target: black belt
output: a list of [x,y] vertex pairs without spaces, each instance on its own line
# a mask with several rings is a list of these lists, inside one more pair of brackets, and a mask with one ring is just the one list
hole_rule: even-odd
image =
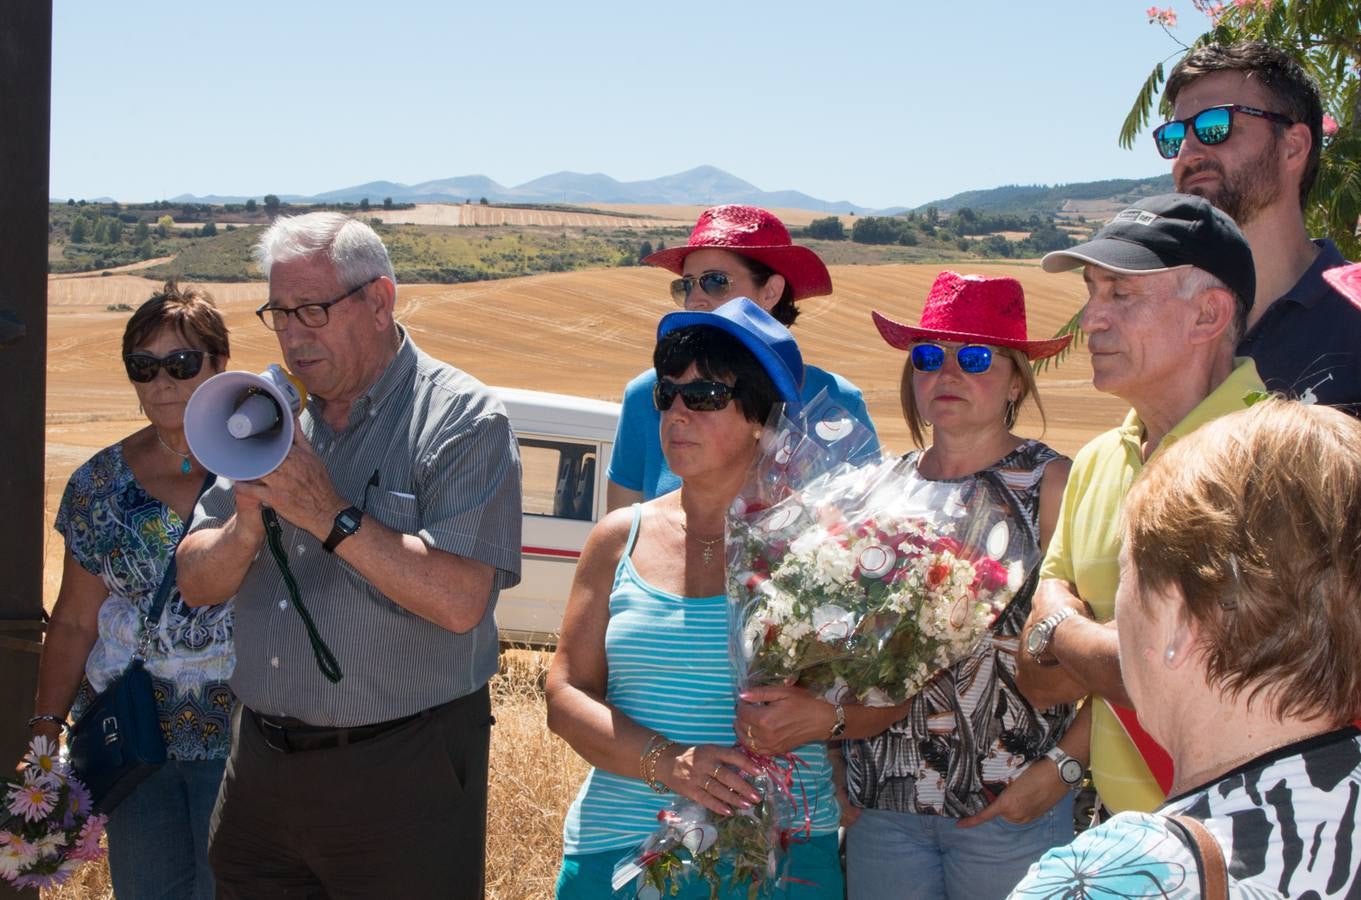
[[252,716],[266,744],[270,749],[283,753],[300,752],[341,747],[361,742],[388,732],[428,714],[434,710],[427,710],[397,719],[367,725],[348,727],[327,727],[311,726],[293,719],[271,717],[246,708],[246,712]]

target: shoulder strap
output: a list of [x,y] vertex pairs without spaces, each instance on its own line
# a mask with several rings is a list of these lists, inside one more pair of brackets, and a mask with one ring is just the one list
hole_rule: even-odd
[[[159,623],[171,590],[175,583],[176,571],[176,557],[173,547],[170,559],[152,604],[143,622],[143,633],[139,648],[138,655],[144,655],[151,633]],[[199,501],[207,490],[216,480],[216,474],[208,472],[196,497],[194,508],[181,531],[181,540],[192,525]]]
[[1200,884],[1200,896],[1206,900],[1227,900],[1228,896],[1226,863],[1220,844],[1202,822],[1189,816],[1179,815],[1165,817],[1188,845],[1196,858]]
[[642,516],[642,507],[641,503],[634,503],[632,506],[632,522],[623,553],[621,557],[621,561],[631,556],[632,551],[635,543]]

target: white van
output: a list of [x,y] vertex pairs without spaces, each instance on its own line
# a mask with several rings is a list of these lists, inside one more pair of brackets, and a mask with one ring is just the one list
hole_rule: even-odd
[[605,510],[607,473],[620,410],[618,403],[536,391],[497,387],[519,444],[523,472],[522,579],[517,586],[499,594],[495,614],[502,644],[555,647],[577,562],[589,532]]

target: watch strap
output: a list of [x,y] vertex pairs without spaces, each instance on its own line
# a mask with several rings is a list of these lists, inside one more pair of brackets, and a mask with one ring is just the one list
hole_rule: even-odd
[[846,728],[846,716],[843,704],[837,703],[833,705],[835,717],[835,721],[829,734],[829,738],[839,738],[844,732]]

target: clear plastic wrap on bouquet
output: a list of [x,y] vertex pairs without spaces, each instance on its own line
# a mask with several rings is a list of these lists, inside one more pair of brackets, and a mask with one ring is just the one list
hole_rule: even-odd
[[918,693],[936,674],[973,652],[1030,574],[1039,557],[1032,535],[974,479],[932,482],[895,459],[856,466],[855,425],[827,423],[827,406],[820,397],[795,416],[781,415],[769,430],[751,478],[729,511],[727,541],[732,656],[741,686],[797,683],[833,700],[892,706]]
[[694,878],[706,880],[713,897],[733,886],[744,886],[751,900],[761,896],[767,887],[779,883],[785,867],[785,855],[794,808],[789,771],[774,761],[762,760],[763,773],[747,779],[762,796],[761,802],[746,810],[736,809],[730,816],[719,816],[690,799],[680,798],[658,813],[659,826],[637,849],[618,861],[613,871],[612,890],[619,891],[633,883],[637,900],[660,900]]

